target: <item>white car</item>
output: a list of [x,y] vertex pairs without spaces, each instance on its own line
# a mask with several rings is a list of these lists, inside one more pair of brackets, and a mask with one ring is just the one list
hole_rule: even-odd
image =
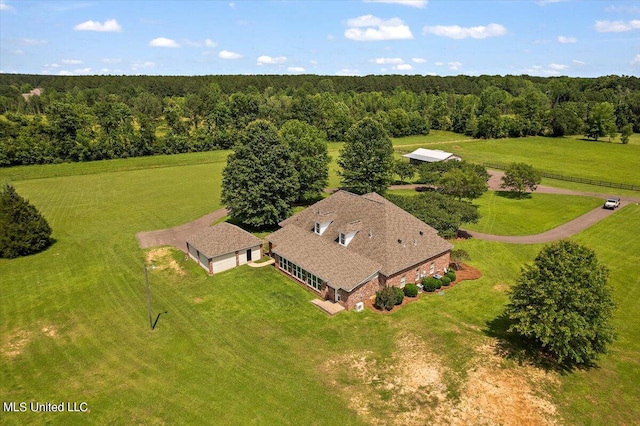
[[603,206],[603,208],[613,210],[619,207],[620,203],[620,199],[618,198],[609,198],[611,199],[607,199],[607,200]]

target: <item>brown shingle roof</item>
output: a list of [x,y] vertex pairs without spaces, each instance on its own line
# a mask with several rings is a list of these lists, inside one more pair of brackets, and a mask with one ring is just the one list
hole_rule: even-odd
[[[302,231],[297,237],[280,240],[281,245],[277,250],[295,253],[313,241],[323,241],[321,249],[298,256],[303,262],[312,263],[311,258],[326,258],[332,261],[314,260],[318,267],[322,266],[322,270],[307,269],[323,278],[322,274],[329,275],[338,269],[342,270],[357,267],[357,260],[348,260],[346,253],[358,255],[358,259],[366,259],[372,264],[379,265],[379,272],[386,276],[392,275],[402,270],[451,250],[452,245],[440,237],[434,229],[379,195],[374,193],[359,196],[345,191],[339,191],[280,223],[283,229],[294,227]],[[313,233],[317,211],[335,212],[335,218],[322,236]],[[346,249],[337,243],[339,232],[357,228],[358,232]],[[267,239],[276,244],[272,237],[283,230],[278,230]]]
[[267,238],[273,245],[272,251],[280,256],[285,258],[317,276],[333,288],[350,291],[375,275],[380,270],[380,265],[334,242],[326,240],[318,235],[294,226],[285,226],[272,234]]
[[208,228],[193,235],[187,239],[187,243],[191,246],[195,247],[199,252],[210,258],[233,252],[247,249],[262,244],[262,240],[236,226],[229,223],[224,222]]

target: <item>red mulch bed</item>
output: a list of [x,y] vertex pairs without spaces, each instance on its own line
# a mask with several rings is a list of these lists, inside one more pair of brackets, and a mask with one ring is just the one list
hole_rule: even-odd
[[375,299],[374,297],[366,301],[365,302],[365,306],[369,308],[373,311],[380,314],[390,314],[395,312],[407,304],[417,300],[421,297],[427,297],[436,295],[438,291],[445,291],[463,281],[470,280],[475,280],[480,278],[482,274],[479,270],[466,264],[461,264],[461,269],[456,272],[456,280],[449,285],[434,292],[420,292],[416,298],[405,297],[402,304],[394,306],[392,310],[388,311],[384,310],[378,310],[373,303]]

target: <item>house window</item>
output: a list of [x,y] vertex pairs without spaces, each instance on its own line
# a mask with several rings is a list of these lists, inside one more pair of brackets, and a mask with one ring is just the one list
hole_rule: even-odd
[[428,273],[433,274],[434,274],[435,270],[435,264],[433,261],[430,265],[430,272]]
[[313,288],[319,291],[323,290],[322,289],[322,280],[318,277],[310,273],[304,269],[282,257],[279,257],[279,265],[281,270],[290,274],[300,281]]
[[416,271],[415,277],[415,281],[417,284],[420,280],[420,270],[419,267]]
[[345,246],[346,246],[346,238],[345,234],[341,232],[339,235],[339,244]]
[[406,275],[403,275],[400,280],[400,288],[403,288],[405,286],[406,282]]
[[314,232],[319,235],[321,235],[320,224],[321,223],[315,222]]

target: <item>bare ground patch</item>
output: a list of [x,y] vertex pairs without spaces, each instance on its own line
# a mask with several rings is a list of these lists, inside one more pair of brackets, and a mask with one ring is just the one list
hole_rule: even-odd
[[146,253],[146,263],[155,265],[157,269],[165,271],[170,271],[174,272],[179,275],[185,275],[186,271],[179,265],[177,261],[173,258],[171,250],[168,246],[150,250]]
[[43,335],[52,338],[56,338],[58,335],[58,330],[57,326],[50,324],[39,327],[39,332],[40,333],[28,330],[21,330],[5,335],[2,341],[2,347],[1,352],[6,356],[12,359],[21,355],[30,342],[41,333]]
[[353,352],[328,360],[324,366],[326,371],[339,372],[330,377],[331,384],[340,389],[352,409],[367,422],[376,425],[468,425],[554,425],[558,423],[556,408],[544,390],[559,383],[554,374],[529,366],[504,366],[501,358],[496,354],[494,341],[475,348],[476,355],[472,360],[464,374],[457,373],[446,366],[443,359],[431,351],[424,341],[415,336],[405,335],[398,341],[396,350],[388,360],[376,359],[371,352]]

